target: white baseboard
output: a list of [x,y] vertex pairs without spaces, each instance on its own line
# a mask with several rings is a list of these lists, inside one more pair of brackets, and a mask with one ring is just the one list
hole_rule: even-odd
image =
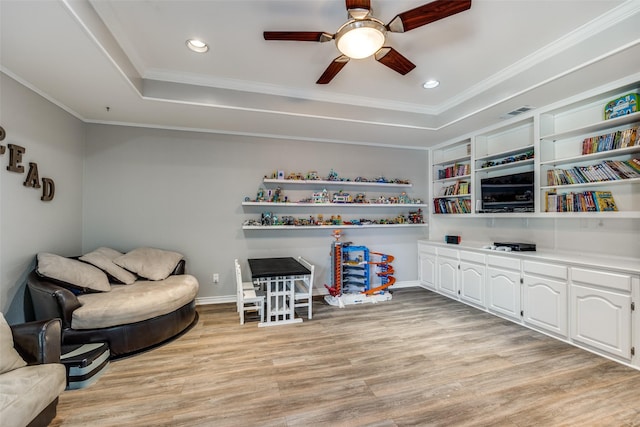
[[[224,296],[200,297],[196,298],[196,305],[222,304],[223,303],[236,303],[236,295],[227,295]],[[412,281],[407,281],[397,282],[392,286],[390,288],[391,290],[412,287],[419,287],[421,283],[417,280]],[[314,288],[314,296],[328,295],[327,289],[323,287],[324,288]]]

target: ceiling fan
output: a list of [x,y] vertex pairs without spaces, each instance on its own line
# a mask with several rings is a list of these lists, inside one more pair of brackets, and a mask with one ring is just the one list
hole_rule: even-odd
[[345,0],[349,20],[339,28],[335,34],[323,32],[301,31],[264,31],[264,40],[326,42],[335,40],[337,48],[342,54],[334,59],[318,80],[317,84],[328,84],[346,64],[351,59],[360,59],[374,55],[376,60],[404,76],[416,66],[392,47],[384,46],[387,31],[399,33],[405,32],[458,13],[467,10],[471,7],[471,0],[436,0],[397,15],[386,25],[372,15],[370,0]]

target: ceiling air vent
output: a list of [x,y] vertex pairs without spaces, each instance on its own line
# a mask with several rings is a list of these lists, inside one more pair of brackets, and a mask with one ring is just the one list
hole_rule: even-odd
[[499,117],[503,119],[507,119],[521,114],[529,111],[535,109],[535,107],[527,105],[520,107],[509,112]]

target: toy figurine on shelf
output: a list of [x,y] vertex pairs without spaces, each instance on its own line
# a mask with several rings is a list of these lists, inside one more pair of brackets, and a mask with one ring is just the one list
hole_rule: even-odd
[[417,209],[419,211],[409,212],[409,222],[413,224],[422,224],[423,222],[423,214],[421,209]]
[[302,173],[300,172],[293,172],[289,174],[286,179],[289,180],[304,180],[304,177]]
[[406,192],[402,192],[398,198],[398,203],[403,204],[408,204],[412,203],[411,199],[408,196]]
[[364,193],[358,193],[353,199],[353,203],[365,204],[369,203]]
[[328,177],[327,178],[328,181],[339,181],[338,173],[331,169]]
[[284,200],[284,198],[282,194],[282,190],[280,187],[276,187],[276,188],[270,196],[271,196],[269,201],[272,202],[276,203],[277,202],[283,202]]
[[273,220],[272,213],[270,212],[263,212],[261,216],[261,225],[265,226],[269,226],[273,225]]
[[259,188],[259,189],[256,196],[256,202],[264,202],[265,200],[265,192],[264,188]]
[[319,180],[318,172],[316,171],[309,171],[306,176],[306,180]]
[[352,201],[351,197],[348,193],[344,193],[341,189],[339,192],[333,194],[333,203],[351,203]]
[[312,193],[312,202],[315,203],[329,203],[330,199],[329,198],[329,192],[328,192],[325,187],[321,192],[316,192]]

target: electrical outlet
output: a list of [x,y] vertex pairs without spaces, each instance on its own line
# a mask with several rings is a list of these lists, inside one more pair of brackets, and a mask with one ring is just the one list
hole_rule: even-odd
[[219,275],[218,273],[214,273],[213,276],[213,283],[215,284],[219,283]]

